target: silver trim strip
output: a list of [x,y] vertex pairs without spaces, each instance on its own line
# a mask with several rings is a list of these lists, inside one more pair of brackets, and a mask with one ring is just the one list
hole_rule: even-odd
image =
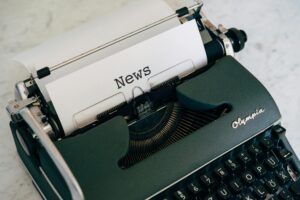
[[35,183],[34,179],[32,179],[32,182],[35,187],[38,191],[41,196],[42,196],[43,200],[47,200],[48,199],[44,196],[44,192],[43,194],[40,188],[36,182]]
[[44,195],[44,194],[39,187],[38,184],[37,184],[32,176],[25,165],[20,157],[18,157],[21,162],[20,162],[22,167],[23,167],[24,170],[25,168],[25,172],[30,176],[32,183],[36,186],[36,190],[37,189],[39,193],[42,197],[44,200],[48,200],[47,199]]
[[42,145],[45,149],[61,174],[65,181],[70,191],[73,200],[83,200],[84,196],[82,191],[76,179],[63,158],[60,153],[54,145],[49,137],[49,136],[41,126],[35,119],[33,115],[27,107],[20,110],[20,114],[25,121],[30,127],[37,136]]
[[221,154],[215,158],[203,165],[197,168],[181,178],[172,183],[159,191],[144,200],[149,200],[159,194],[171,187],[182,180],[199,170],[204,167],[208,165],[219,158],[226,154],[234,149],[239,146],[260,134],[268,129],[272,126],[278,124],[280,122],[281,118],[279,120],[274,123],[270,126],[253,135],[253,136],[233,147],[227,151],[222,154]]
[[60,195],[58,191],[57,191],[55,187],[50,180],[47,175],[44,171],[40,165],[39,168],[39,169],[46,180],[54,192],[59,198],[59,199],[63,200],[63,199]]

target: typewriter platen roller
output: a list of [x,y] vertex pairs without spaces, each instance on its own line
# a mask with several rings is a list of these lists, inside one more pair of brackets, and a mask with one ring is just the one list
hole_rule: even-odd
[[[45,199],[159,199],[164,191],[183,179],[221,156],[278,124],[281,116],[277,107],[269,93],[257,79],[232,57],[234,53],[243,50],[247,37],[244,31],[233,28],[227,29],[222,26],[215,28],[201,11],[202,2],[181,8],[170,14],[159,20],[155,18],[147,19],[150,24],[94,48],[89,47],[85,52],[77,55],[75,51],[70,51],[70,58],[55,60],[61,62],[34,69],[29,78],[16,84],[17,94],[15,100],[6,107],[12,119],[11,128],[18,152],[30,174],[37,189]],[[123,62],[122,70],[130,75],[116,77],[116,60]],[[195,38],[182,43],[177,42],[178,36],[195,36]],[[157,9],[162,6],[161,1],[155,1],[157,6],[148,9]],[[143,64],[132,73],[133,64]],[[110,68],[103,68],[103,64],[111,64]],[[94,72],[102,72],[97,79]],[[150,76],[150,70],[154,71],[156,76]],[[106,77],[113,80],[111,84],[106,81]],[[183,49],[172,49],[178,45]],[[143,65],[146,60],[151,65]],[[135,85],[131,88],[127,89],[129,84]],[[193,49],[183,53],[179,51]],[[30,59],[23,63],[31,63]],[[100,82],[101,90],[97,90]],[[134,36],[138,41],[132,41]],[[71,100],[63,102],[64,98]],[[79,80],[86,80],[85,84]],[[138,51],[137,56],[132,56]]]

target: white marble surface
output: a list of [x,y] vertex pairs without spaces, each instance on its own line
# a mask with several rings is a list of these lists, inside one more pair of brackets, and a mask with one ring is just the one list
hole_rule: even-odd
[[[300,46],[300,29],[299,25],[300,19],[300,0],[294,0],[285,1],[279,0],[254,0],[250,1],[242,0],[206,0],[204,8],[208,16],[216,23],[222,23],[228,27],[235,26],[244,29],[248,34],[248,42],[245,49],[237,57],[270,91],[278,105],[283,116],[282,123],[288,130],[287,135],[296,151],[300,156],[300,137],[299,133],[300,105],[300,64],[299,60],[300,56],[299,50]],[[0,58],[12,56],[26,49],[36,45],[50,37],[61,33],[77,25],[129,2],[131,0],[68,0],[64,1],[58,0],[33,0],[29,1],[21,0],[0,0]],[[9,120],[4,110],[7,101],[12,98],[12,83],[21,75],[17,69],[8,69],[0,65],[0,186],[0,199],[41,199],[32,185],[29,177],[22,168],[21,162],[18,158],[8,125]]]

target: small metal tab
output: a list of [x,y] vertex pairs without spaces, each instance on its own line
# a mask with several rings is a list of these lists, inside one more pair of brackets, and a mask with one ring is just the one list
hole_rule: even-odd
[[29,106],[30,105],[35,104],[33,103],[37,102],[37,98],[36,97],[32,97],[27,99],[16,101],[10,101],[6,108],[6,109],[10,116],[12,120],[12,121],[17,122],[21,121],[23,119],[19,117],[19,114],[22,109]]
[[225,51],[227,56],[229,55],[233,57],[234,57],[235,54],[234,51],[232,44],[230,40],[226,35],[222,33],[222,34],[219,35],[222,40],[222,41],[224,45]]

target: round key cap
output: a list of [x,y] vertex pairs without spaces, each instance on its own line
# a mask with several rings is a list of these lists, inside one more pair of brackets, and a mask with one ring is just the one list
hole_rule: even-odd
[[242,174],[242,176],[243,180],[248,184],[250,185],[251,184],[255,181],[255,177],[254,176],[251,172],[248,171]]
[[279,186],[277,182],[274,178],[267,178],[266,180],[265,178],[265,183],[266,187],[269,191],[271,193],[275,193],[278,189]]
[[176,200],[188,200],[189,199],[186,193],[182,190],[177,190],[176,192],[175,190],[174,196]]

